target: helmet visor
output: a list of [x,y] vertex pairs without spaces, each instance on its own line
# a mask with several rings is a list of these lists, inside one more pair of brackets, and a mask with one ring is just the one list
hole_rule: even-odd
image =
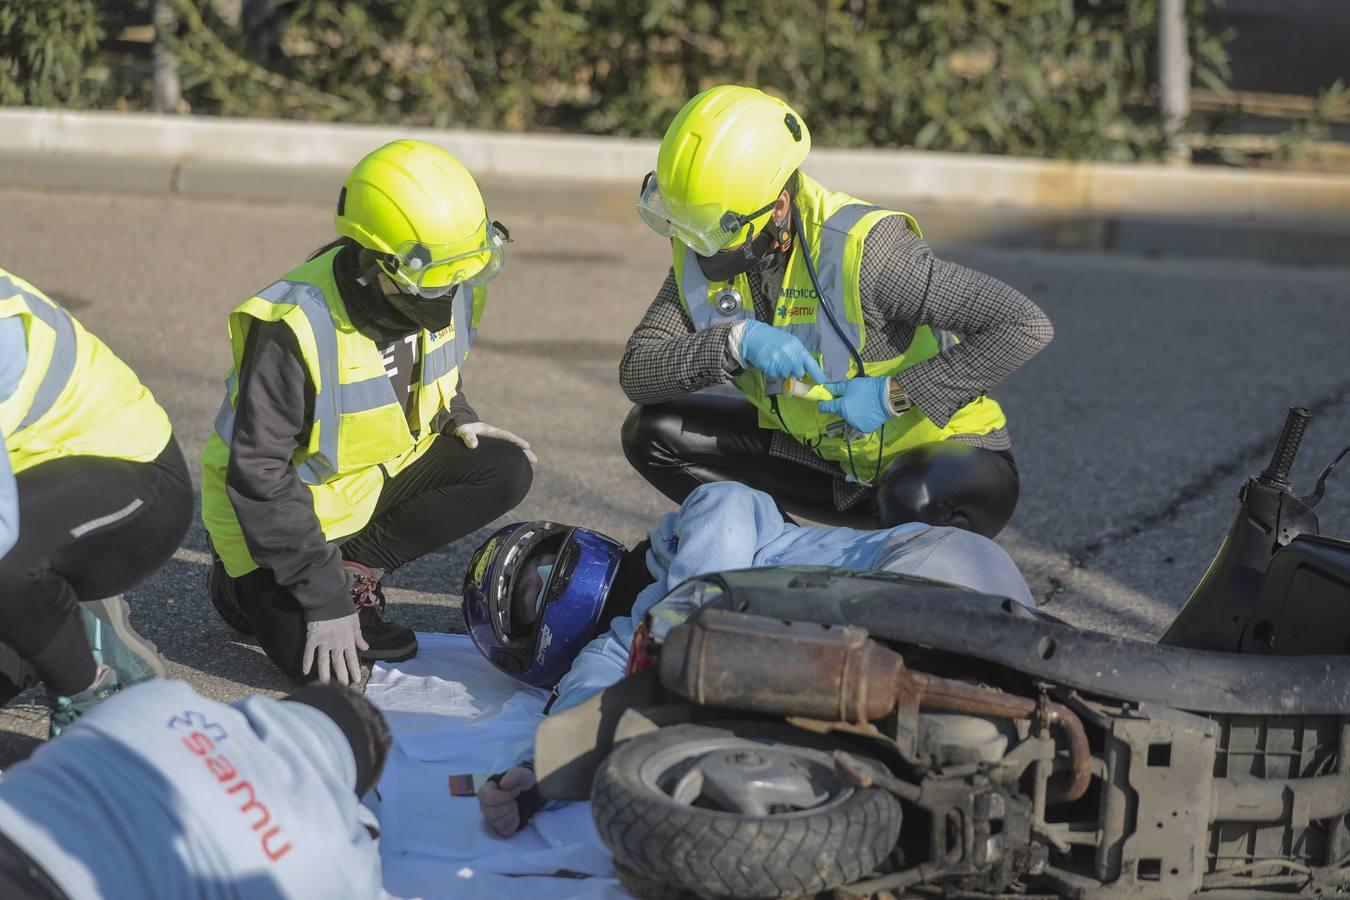
[[675,209],[667,205],[660,191],[654,170],[645,177],[636,210],[647,225],[663,237],[678,239],[701,256],[710,257],[737,239],[746,223],[769,209],[762,210],[747,219],[711,204],[702,206]]
[[[548,522],[534,522],[523,526],[494,551],[498,556],[489,595],[493,627],[499,640],[508,647],[525,647],[531,643],[535,625],[542,608],[536,608],[534,617],[527,623],[516,622],[513,609],[518,579],[528,572],[537,572],[537,566],[528,565],[545,551],[555,555],[569,528]],[[561,566],[554,565],[543,582],[543,591],[539,592],[546,602],[549,597],[549,590],[558,582]]]
[[506,233],[497,223],[485,221],[481,231],[487,238],[479,245],[466,248],[463,243],[430,245],[415,241],[407,241],[395,248],[396,266],[391,274],[393,278],[421,297],[432,299],[444,296],[459,284],[480,285],[489,282],[499,274],[505,262]]

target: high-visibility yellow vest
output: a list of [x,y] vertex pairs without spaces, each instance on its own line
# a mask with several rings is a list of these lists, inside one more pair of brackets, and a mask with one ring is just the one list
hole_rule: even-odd
[[27,342],[26,367],[13,393],[0,404],[0,422],[13,471],[17,473],[47,461],[70,456],[96,456],[140,462],[153,461],[167,446],[173,432],[167,415],[129,367],[58,304],[23,279],[0,268],[0,318],[17,317],[23,321]]
[[370,521],[386,477],[396,475],[427,451],[434,437],[433,419],[449,405],[458,385],[459,371],[481,319],[486,293],[482,286],[456,291],[452,326],[434,334],[423,330],[420,336],[421,377],[414,387],[414,429],[388,378],[379,347],[353,326],[336,284],[332,264],[338,248],[301,265],[236,308],[228,320],[234,362],[226,377],[225,399],[203,451],[202,517],[214,548],[231,576],[238,577],[258,568],[245,545],[240,525],[225,490],[240,370],[248,331],[255,321],[284,323],[294,333],[315,392],[313,418],[307,446],[297,447],[290,461],[310,491],[319,523],[329,541],[356,533]]
[[[859,289],[859,275],[864,239],[884,217],[899,215],[916,234],[922,235],[913,216],[872,206],[842,193],[829,191],[802,174],[794,204],[806,243],[790,254],[771,325],[794,334],[819,361],[831,382],[859,376],[891,376],[936,355],[958,341],[955,335],[921,325],[903,354],[895,358],[865,363],[861,374],[849,346],[861,356],[867,337]],[[842,471],[868,482],[888,467],[901,452],[921,444],[947,439],[956,434],[986,434],[1007,424],[998,402],[983,395],[960,409],[941,429],[917,407],[888,421],[884,428],[872,434],[845,438],[842,418],[818,412],[816,401],[781,394],[781,384],[749,366],[733,383],[758,408],[760,427],[785,431],[823,458],[840,464]],[[673,239],[674,269],[680,296],[696,330],[755,317],[748,278],[741,274],[729,282],[710,282],[699,267],[695,253]],[[803,257],[810,253],[825,298],[819,297]],[[833,313],[837,331],[827,313]]]

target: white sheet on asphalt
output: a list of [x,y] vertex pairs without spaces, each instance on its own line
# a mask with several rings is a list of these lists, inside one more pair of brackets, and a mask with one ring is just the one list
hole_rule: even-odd
[[466,635],[419,634],[420,653],[412,660],[373,668],[365,695],[386,714],[395,740],[374,803],[380,819],[385,888],[397,897],[468,900],[536,900],[540,897],[585,900],[622,898],[611,859],[594,829],[588,803],[575,803],[536,814],[528,828],[509,839],[497,839],[482,826],[475,797],[450,797],[447,778],[451,775],[500,772],[511,766],[530,745],[548,694],[503,677],[480,656]]

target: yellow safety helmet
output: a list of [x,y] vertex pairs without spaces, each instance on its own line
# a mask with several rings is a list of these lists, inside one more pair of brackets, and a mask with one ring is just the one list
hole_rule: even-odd
[[787,103],[756,89],[737,85],[722,85],[703,91],[688,101],[670,124],[661,143],[656,170],[646,177],[637,207],[644,221],[662,236],[678,238],[702,256],[709,257],[724,248],[748,240],[752,225],[756,233],[762,231],[771,208],[789,179],[806,158],[811,146],[810,134],[803,120]]
[[434,144],[416,140],[398,140],[374,150],[358,162],[347,177],[340,192],[334,226],[338,234],[351,238],[376,254],[386,273],[410,292],[426,298],[442,297],[459,283],[482,284],[497,276],[504,262],[507,232],[488,218],[482,196],[472,176],[454,156]]

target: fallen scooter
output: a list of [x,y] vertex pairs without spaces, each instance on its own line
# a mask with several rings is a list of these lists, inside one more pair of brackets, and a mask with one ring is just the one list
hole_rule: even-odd
[[544,794],[565,799],[591,797],[596,825],[633,893],[714,897],[785,897],[835,891],[837,896],[1146,897],[1332,896],[1350,892],[1350,542],[1321,537],[1313,510],[1335,462],[1324,471],[1313,494],[1296,498],[1287,479],[1308,414],[1293,410],[1270,467],[1244,484],[1235,520],[1214,562],[1162,642],[1155,644],[1081,630],[1002,598],[882,573],[791,566],[724,573],[690,580],[653,608],[639,630],[631,665],[640,670],[584,705],[545,721],[536,738],[536,761]]

